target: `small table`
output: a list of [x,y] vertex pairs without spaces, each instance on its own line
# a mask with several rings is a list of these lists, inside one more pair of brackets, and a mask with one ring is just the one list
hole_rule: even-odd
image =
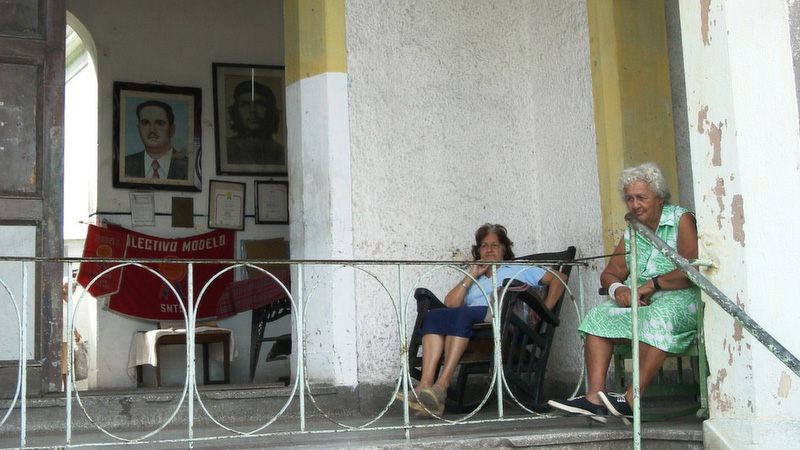
[[[202,345],[203,353],[203,384],[230,384],[230,366],[233,344],[233,338],[230,329],[211,327],[196,327],[195,332],[195,344]],[[136,367],[137,385],[143,385],[143,364],[149,364],[154,367],[155,375],[155,386],[160,387],[161,380],[160,371],[160,351],[162,346],[171,345],[186,345],[186,329],[158,329],[149,331],[141,331],[136,333],[129,357],[129,367]],[[223,380],[211,380],[209,373],[209,345],[214,343],[221,343],[223,347]]]

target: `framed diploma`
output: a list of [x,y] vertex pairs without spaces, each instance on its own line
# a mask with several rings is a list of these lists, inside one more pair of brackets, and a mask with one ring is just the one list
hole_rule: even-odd
[[240,230],[244,230],[245,183],[241,183],[215,180],[210,180],[208,218],[208,228],[218,228]]
[[155,226],[155,204],[153,191],[146,192],[130,192],[131,212],[131,222],[133,227],[150,226]]
[[255,201],[256,223],[261,224],[289,224],[288,199],[288,182],[284,181],[255,181],[255,188],[256,192]]

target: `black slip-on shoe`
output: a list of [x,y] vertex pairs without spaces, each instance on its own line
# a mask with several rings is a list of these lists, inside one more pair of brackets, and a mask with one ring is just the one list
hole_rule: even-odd
[[611,392],[607,393],[599,392],[599,396],[610,413],[615,416],[620,418],[626,425],[630,425],[630,420],[633,416],[633,411],[624,394],[615,393]]
[[580,396],[564,400],[549,400],[548,403],[553,408],[573,414],[587,416],[593,420],[602,423],[606,423],[607,419],[608,409],[602,404],[598,405],[590,402],[584,396]]

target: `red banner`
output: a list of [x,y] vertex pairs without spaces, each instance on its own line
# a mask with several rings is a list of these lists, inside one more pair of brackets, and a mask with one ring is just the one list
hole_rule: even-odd
[[[125,254],[126,235],[122,232],[93,225],[89,225],[83,252],[83,257],[91,258],[95,257],[104,258],[123,258]],[[119,291],[122,272],[121,270],[113,270],[96,279],[88,290],[91,295],[96,297],[113,294]],[[117,264],[114,263],[89,263],[85,262],[80,264],[77,279],[78,283],[85,287],[89,285],[95,277],[105,270]]]
[[[119,290],[109,299],[108,308],[119,313],[136,317],[155,320],[183,320],[183,314],[173,289],[177,291],[181,302],[185,308],[188,291],[188,265],[181,263],[154,263],[145,265],[165,278],[169,285],[153,273],[141,267],[127,266],[123,269]],[[134,259],[232,259],[234,254],[235,231],[229,230],[217,230],[192,237],[172,239],[154,237],[117,226],[110,225],[106,231],[116,232],[124,236],[125,258]],[[226,265],[210,264],[193,264],[193,291],[198,318],[212,317],[216,314],[217,304],[223,291],[233,280],[233,271],[229,271],[214,280],[205,291],[199,305],[196,303],[201,290],[211,277],[223,269]],[[90,228],[90,234],[94,231]]]

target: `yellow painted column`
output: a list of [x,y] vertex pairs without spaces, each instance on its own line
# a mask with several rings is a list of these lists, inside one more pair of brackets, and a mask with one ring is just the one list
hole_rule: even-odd
[[597,144],[599,183],[605,247],[609,252],[618,241],[625,226],[624,217],[626,210],[617,189],[617,180],[623,168],[651,161],[657,163],[664,173],[673,196],[672,201],[678,203],[677,162],[674,138],[664,0],[587,0],[592,66],[592,77]]
[[285,60],[286,80],[287,85],[312,76],[328,72],[346,72],[345,23],[345,13],[344,0],[285,0],[284,5]]

